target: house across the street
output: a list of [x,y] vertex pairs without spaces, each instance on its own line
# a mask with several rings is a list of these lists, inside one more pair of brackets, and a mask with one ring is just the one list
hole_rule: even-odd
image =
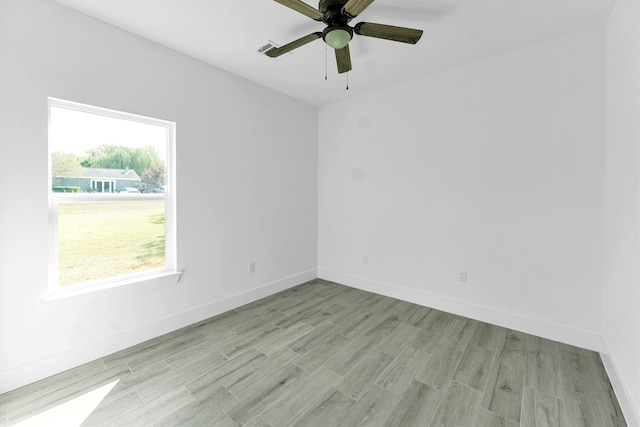
[[82,176],[74,177],[54,177],[53,182],[54,192],[56,188],[79,188],[79,191],[86,192],[98,192],[111,193],[118,192],[127,188],[132,188],[139,189],[141,180],[139,175],[132,169],[91,168],[83,168]]

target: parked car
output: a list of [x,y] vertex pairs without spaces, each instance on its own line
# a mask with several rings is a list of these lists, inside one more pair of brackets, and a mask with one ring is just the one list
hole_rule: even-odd
[[141,193],[139,189],[131,187],[125,187],[118,192],[123,193]]

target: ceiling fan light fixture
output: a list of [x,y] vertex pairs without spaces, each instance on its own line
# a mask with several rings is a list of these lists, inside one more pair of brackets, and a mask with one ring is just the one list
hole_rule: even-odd
[[325,33],[323,38],[327,45],[328,45],[334,49],[341,49],[345,47],[350,41],[352,37],[352,31],[349,31],[349,29],[341,27],[336,27],[334,28],[329,28]]

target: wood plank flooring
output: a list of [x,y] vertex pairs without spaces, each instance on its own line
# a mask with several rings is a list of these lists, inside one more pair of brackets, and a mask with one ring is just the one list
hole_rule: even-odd
[[627,425],[597,353],[318,279],[171,333],[0,396],[0,427],[13,426],[75,401],[104,386],[112,387],[85,421],[82,426],[214,426],[219,427],[354,426],[622,426]]

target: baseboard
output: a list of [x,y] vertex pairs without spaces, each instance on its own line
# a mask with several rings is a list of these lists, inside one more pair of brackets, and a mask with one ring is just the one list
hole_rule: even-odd
[[317,278],[317,270],[313,269],[308,271],[286,277],[228,297],[199,306],[189,310],[175,314],[148,324],[138,326],[122,332],[51,355],[47,357],[5,370],[0,370],[0,394],[10,391],[56,374],[158,336],[206,319],[221,313],[300,284]]
[[606,371],[614,390],[628,426],[640,426],[640,409],[631,397],[631,394],[627,385],[611,353],[605,337],[604,342],[605,350],[600,353]]
[[335,282],[363,290],[411,302],[477,320],[553,340],[599,352],[604,352],[605,346],[601,334],[594,332],[551,323],[543,320],[530,318],[514,313],[510,313],[493,308],[453,299],[421,291],[328,270],[318,269],[318,278]]

